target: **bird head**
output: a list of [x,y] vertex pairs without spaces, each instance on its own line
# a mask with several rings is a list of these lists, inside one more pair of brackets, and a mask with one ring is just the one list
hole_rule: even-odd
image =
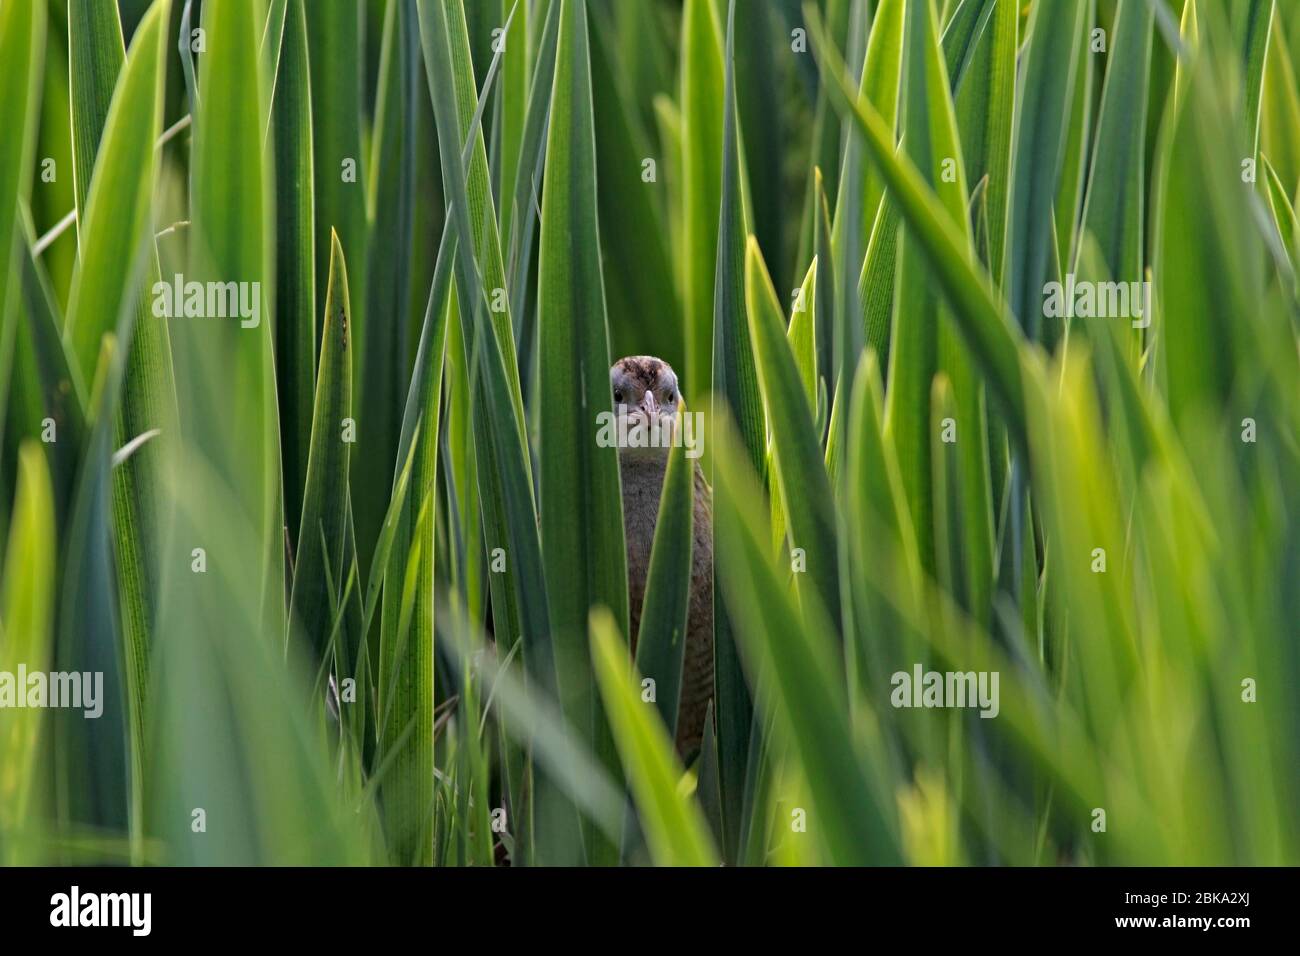
[[[622,358],[611,367],[610,373],[613,405],[618,418],[627,420],[619,423],[630,426],[637,422],[646,427],[656,424],[665,436],[671,438],[675,432],[678,411],[683,407],[676,373],[669,364],[655,357],[642,355]],[[649,455],[667,455],[666,446],[643,449]]]

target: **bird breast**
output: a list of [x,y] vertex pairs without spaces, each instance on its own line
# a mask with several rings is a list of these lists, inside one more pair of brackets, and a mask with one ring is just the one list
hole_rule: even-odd
[[[697,461],[694,466],[692,566],[687,628],[677,732],[677,749],[684,758],[699,748],[707,707],[713,691],[713,573],[711,493]],[[650,458],[620,454],[629,586],[631,632],[634,636],[638,633],[652,546],[668,455]]]

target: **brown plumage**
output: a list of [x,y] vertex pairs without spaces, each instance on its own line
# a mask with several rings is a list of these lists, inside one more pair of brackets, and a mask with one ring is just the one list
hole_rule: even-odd
[[[689,607],[676,738],[678,752],[686,758],[699,749],[708,703],[713,694],[712,518],[710,491],[697,461],[694,465],[693,542]],[[660,499],[668,458],[668,448],[619,448],[628,566],[631,630],[635,649]],[[668,427],[682,406],[676,373],[665,361],[649,356],[632,356],[619,360],[611,369],[611,390],[617,412],[631,419],[641,415],[648,420],[656,416]]]

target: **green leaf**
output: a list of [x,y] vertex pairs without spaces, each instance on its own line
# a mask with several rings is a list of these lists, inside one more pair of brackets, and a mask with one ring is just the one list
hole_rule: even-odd
[[965,595],[968,589],[964,532],[968,517],[963,513],[960,491],[960,445],[943,441],[945,420],[956,420],[958,411],[949,379],[941,373],[935,376],[928,405],[931,410],[931,429],[934,508],[933,543],[936,579],[945,592],[954,595]]
[[[125,59],[125,47],[117,4],[109,4],[88,0],[70,0],[67,6],[69,61],[69,103],[71,107],[74,191],[77,210],[86,211],[91,178],[115,87]],[[84,217],[78,220],[78,234],[84,224]]]
[[[877,198],[863,222],[870,222],[869,240],[857,282],[857,299],[861,310],[866,345],[876,350],[887,366],[890,352],[892,318],[894,311],[900,216],[896,204],[884,192],[882,184],[874,184],[872,194]],[[989,45],[978,38],[990,36],[994,31],[979,28],[986,15],[962,28],[968,17],[954,18],[941,38],[945,60],[957,68],[949,71],[949,83],[955,97],[968,90],[968,99],[984,95],[979,90],[997,80],[997,105],[1005,110],[1004,155],[1000,156],[1004,179],[1008,157],[1012,86],[1015,70],[1015,11],[1003,14],[1002,19],[1011,18],[1010,40],[1006,42],[1010,67],[994,72],[978,55],[974,57],[963,52],[970,42],[977,42],[977,55]],[[868,54],[868,74],[879,46],[882,63],[876,84],[877,92],[867,98],[892,130],[898,115],[898,91],[903,88],[902,76],[904,24],[902,4],[895,9],[883,9],[873,25]],[[993,130],[992,158],[997,159],[996,147],[998,131]],[[959,119],[966,121],[966,112],[959,111]],[[969,138],[962,136],[963,153]],[[1003,6],[1012,5],[1011,0],[1004,0]]]
[[1153,6],[1140,0],[1124,0],[1119,4],[1098,121],[1082,229],[1096,237],[1111,276],[1122,281],[1141,281],[1143,269],[1145,194],[1145,138],[1148,84],[1154,17]]
[[[0,669],[12,675],[21,663],[31,672],[46,670],[53,655],[54,603],[57,537],[50,475],[40,446],[31,440],[23,442],[19,456],[18,476],[5,563],[7,571],[0,595]],[[16,866],[24,861],[25,851],[16,838],[22,827],[30,832],[33,796],[40,806],[38,747],[45,718],[40,709],[7,709],[0,723],[0,834],[5,835],[6,863]]]
[[716,304],[715,274],[723,178],[722,157],[725,97],[721,36],[712,0],[685,0],[681,19],[680,97],[682,141],[681,176],[682,213],[679,270],[687,336],[685,382],[688,404],[694,404],[709,391],[715,335],[713,327]]
[[284,494],[289,538],[296,552],[302,549],[297,523],[302,513],[311,438],[317,347],[315,240],[315,177],[313,151],[312,98],[303,0],[282,0],[283,28],[279,43],[271,115],[276,187],[276,288],[275,315],[276,378],[279,391]]
[[[522,433],[523,423],[508,313],[497,314],[491,324],[485,315],[487,291],[494,268],[499,276],[499,253],[494,260],[495,216],[484,215],[482,234],[471,225],[474,208],[487,214],[486,165],[477,124],[468,129],[469,177],[460,151],[446,147],[440,151],[457,239],[456,275],[461,322],[462,366],[471,378],[476,464],[484,518],[485,546],[489,554],[498,547],[508,556],[507,571],[491,574],[495,634],[522,637],[524,662],[530,677],[549,693],[555,694],[556,678],[549,609],[528,456]],[[457,76],[468,69],[467,41],[461,28],[459,45],[451,36],[443,4],[437,0],[422,0],[420,11],[421,37],[440,143],[461,142],[454,94],[458,88]],[[537,812],[547,815],[553,825],[541,833],[537,856],[560,861],[578,837],[567,828],[577,822],[569,807],[550,803],[559,796],[544,777],[536,795]],[[476,255],[475,235],[482,235],[483,249]],[[480,270],[480,259],[487,259],[487,272]],[[472,93],[472,71],[466,79]]]
[[617,624],[607,612],[597,612],[592,614],[590,643],[595,676],[630,785],[651,855],[657,866],[716,866],[718,862],[704,817],[697,803],[681,795],[676,784],[682,773],[673,752],[672,739],[655,711],[642,701],[639,676],[628,668],[628,651],[617,630]]
[[517,310],[523,308],[533,229],[536,191],[540,184],[545,154],[559,25],[560,4],[552,2],[548,8],[538,44],[528,96],[528,103],[520,149],[520,169],[515,179],[513,193],[503,193],[509,200],[511,229],[501,231],[511,255],[511,299]]
[[[150,235],[154,160],[154,137],[161,129],[164,3],[146,24],[148,31],[138,31],[131,56],[112,95],[112,102],[103,126],[103,142],[95,152],[94,117],[85,117],[79,126],[85,128],[82,140],[90,139],[95,173],[89,176],[90,167],[83,168],[87,198],[78,218],[81,252],[81,265],[72,289],[64,333],[76,358],[75,372],[83,395],[87,394],[95,369],[102,336],[114,327],[124,303],[131,303],[138,290],[145,236]],[[93,110],[93,97],[88,93],[88,110]]]
[[71,797],[61,811],[67,824],[99,827],[139,834],[141,740],[130,727],[140,723],[144,688],[140,683],[146,664],[141,649],[123,645],[116,605],[110,517],[110,456],[126,363],[117,342],[129,339],[136,312],[128,305],[122,309],[117,332],[104,335],[88,413],[91,429],[75,482],[62,565],[56,670],[103,674],[100,705],[109,718],[86,727],[82,713],[59,711],[54,719],[54,737]]
[[[1097,55],[1092,52],[1090,30],[1084,29],[1077,34],[1075,42],[1078,48],[1077,60],[1066,118],[1066,130],[1054,207],[1054,261],[1050,263],[1050,276],[1054,279],[1069,271],[1069,267],[1078,253],[1080,210],[1087,170],[1089,140],[1093,125],[1094,81],[1094,60]],[[1052,351],[1063,336],[1063,324],[1058,321],[1044,324],[1042,343],[1048,351]],[[1095,0],[1086,0],[1085,25],[1095,22]]]
[[[143,275],[132,273],[130,256],[109,261],[108,268],[125,267],[137,287],[122,287],[122,293],[136,301],[137,316],[126,357],[127,367],[115,444],[121,445],[148,433],[159,437],[112,471],[113,525],[119,600],[132,694],[132,725],[137,797],[142,773],[147,677],[146,654],[154,627],[158,573],[158,543],[167,510],[163,502],[167,451],[180,434],[169,324],[154,315],[145,290],[155,291],[160,274],[152,235],[143,245]],[[130,170],[143,177],[132,184],[148,209],[158,144],[151,159],[139,151],[140,110],[152,112],[147,129],[156,130],[162,121],[169,5],[159,4],[157,48],[142,43],[144,22],[138,26],[124,71],[121,27],[110,4],[70,12],[69,31],[74,73],[80,73],[79,92],[71,96],[78,235],[82,246],[82,270],[73,286],[103,291],[85,271],[119,235],[112,200],[98,199],[100,193],[111,194],[130,181]],[[126,104],[125,77],[142,68],[153,76],[159,99],[150,103],[148,85],[137,87],[138,104]],[[111,207],[91,224],[96,205],[106,203]],[[152,231],[152,219],[147,210],[140,227]],[[73,382],[80,380],[74,359]],[[131,165],[139,158],[146,160],[141,167]],[[105,328],[113,321],[104,312]]]
[[692,561],[694,487],[696,483],[694,462],[686,456],[685,444],[671,448],[661,492],[638,632],[633,638],[637,671],[656,682],[655,702],[670,739],[676,739],[678,714],[689,610]]
[[[630,101],[623,88],[624,63],[610,59],[617,49],[615,40],[599,28],[599,19],[593,11],[590,49],[597,158],[596,182],[603,241],[602,250],[612,349],[614,355],[648,354],[657,356],[677,369],[686,370],[685,331],[672,265],[665,205],[667,172],[659,150],[641,126],[636,103]],[[655,181],[644,181],[646,159],[655,159]],[[654,321],[637,321],[647,303],[653,303]]]
[[[390,851],[398,862],[431,863],[433,828],[427,825],[434,799],[433,782],[435,637],[433,595],[436,548],[432,516],[435,505],[442,375],[451,299],[451,269],[455,247],[450,218],[444,228],[403,419],[398,462],[410,461],[405,479],[414,490],[402,497],[401,510],[394,523],[391,541],[386,543],[382,533],[375,557],[375,574],[386,564],[379,665],[379,711],[382,716],[380,751],[383,759],[394,761],[383,779],[382,790]],[[406,626],[402,627],[403,586],[408,574],[414,574],[418,595]],[[398,500],[403,474],[393,474],[393,501]]]
[[1184,4],[1179,26],[1178,41],[1182,48],[1182,54],[1178,57],[1175,70],[1174,95],[1172,106],[1176,114],[1185,99],[1191,76],[1190,65],[1193,60],[1193,55],[1199,45],[1200,30],[1197,9],[1197,0],[1192,0]]
[[716,531],[719,548],[717,565],[737,626],[750,680],[768,689],[781,731],[797,750],[804,771],[827,858],[841,865],[895,864],[902,858],[893,831],[894,810],[891,796],[881,790],[867,755],[860,753],[850,720],[841,662],[832,636],[836,629],[815,591],[808,589],[797,606],[781,572],[768,555],[769,531],[750,506],[762,493],[737,441],[725,428],[713,430],[718,480],[715,499]]
[[365,425],[358,431],[352,478],[357,489],[356,504],[358,541],[365,568],[384,512],[384,493],[394,466],[409,361],[407,343],[413,237],[413,210],[416,203],[416,148],[420,67],[419,34],[414,0],[392,0],[386,11],[369,182],[370,204],[374,211],[368,254],[364,332],[359,338],[360,384],[358,418]]
[[1260,104],[1270,31],[1275,4],[1274,0],[1247,0],[1227,6],[1232,36],[1244,66],[1245,94],[1245,127],[1252,154],[1257,148],[1259,129]]
[[1285,187],[1277,173],[1266,157],[1261,157],[1267,179],[1268,195],[1270,205],[1281,242],[1291,259],[1293,271],[1300,277],[1300,224]]
[[330,595],[325,571],[326,567],[336,576],[344,566],[345,522],[349,500],[348,470],[352,445],[343,434],[347,419],[351,417],[352,390],[350,301],[346,266],[337,236],[332,248],[319,371],[317,378],[297,560],[295,565],[290,605],[291,618],[318,660],[324,656],[333,618],[330,608],[339,595]]
[[945,16],[939,17],[942,28],[945,69],[950,76],[960,76],[978,60],[980,50],[988,47],[983,43],[989,23],[998,4],[998,0],[957,0],[956,6]]
[[355,352],[363,351],[366,320],[363,309],[367,301],[366,275],[368,240],[366,200],[366,158],[362,147],[364,63],[365,55],[364,4],[304,2],[309,52],[314,179],[315,295],[317,302],[323,301],[327,276],[323,265],[329,261],[332,231],[338,234],[347,260],[352,264],[350,283],[358,343]]
[[746,278],[749,324],[757,358],[759,383],[773,434],[774,456],[784,512],[788,519],[791,548],[803,550],[807,563],[807,591],[816,593],[834,621],[839,617],[836,517],[829,479],[823,461],[823,454],[795,361],[785,338],[783,316],[756,241],[751,237],[747,251]]
[[7,3],[0,10],[0,58],[8,65],[0,79],[0,117],[4,117],[8,132],[0,143],[0,387],[0,429],[5,419],[16,316],[9,308],[10,299],[16,304],[18,284],[14,280],[13,264],[17,261],[17,242],[20,204],[29,194],[40,101],[38,79],[42,74],[40,63],[45,40],[45,8],[43,4]]
[[1270,158],[1284,183],[1289,183],[1292,195],[1300,181],[1300,90],[1283,26],[1283,17],[1275,17],[1264,77],[1264,85],[1261,103],[1261,151]]
[[[854,320],[860,314],[858,281],[865,255],[864,240],[876,218],[884,188],[872,164],[864,161],[862,144],[856,136],[846,136],[833,224],[834,275],[838,284],[833,293],[827,282],[823,290],[825,306],[832,308],[834,330],[824,347],[833,357],[833,375],[827,376],[827,388],[833,392],[842,379],[847,379],[866,339],[866,331]],[[900,0],[884,0],[872,20],[858,94],[873,104],[887,124],[892,126],[897,116],[902,85],[904,3]],[[893,282],[881,284],[887,289]]]
[[199,28],[193,26],[194,0],[185,0],[181,15],[180,26],[177,49],[181,60],[182,70],[191,116],[197,113],[200,103],[200,97],[194,59],[195,48],[198,44],[197,37]]
[[[939,295],[930,278],[923,254],[915,247],[919,239],[909,231],[900,246],[893,330],[890,339],[886,427],[896,448],[925,570],[934,570],[933,502],[929,400],[932,381],[941,364],[964,385],[971,451],[982,452],[983,426],[977,388],[970,378],[964,354],[951,346]],[[967,215],[967,189],[948,81],[933,15],[929,3],[910,4],[904,34],[905,55],[904,95],[901,121],[904,132],[902,148],[936,192],[958,234],[964,256],[973,259]]]
[[1210,409],[1226,406],[1233,388],[1235,362],[1245,354],[1269,355],[1273,351],[1254,335],[1266,311],[1257,307],[1262,297],[1263,251],[1256,222],[1240,213],[1258,200],[1251,185],[1242,182],[1243,141],[1237,113],[1227,101],[1211,51],[1205,50],[1192,61],[1182,104],[1165,128],[1154,171],[1153,266],[1155,297],[1160,306],[1158,337],[1170,415],[1180,427],[1195,427],[1193,420]]
[[590,692],[592,685],[584,637],[588,609],[599,605],[609,608],[620,631],[628,629],[627,569],[617,448],[597,441],[601,411],[610,415],[608,334],[595,195],[574,185],[594,180],[596,167],[585,0],[562,0],[559,43],[550,116],[539,262],[540,378],[542,392],[549,397],[541,426],[546,437],[540,456],[541,529],[561,697],[568,719],[598,756],[612,763],[613,753],[604,718]]
[[[891,128],[897,119],[902,86],[904,24],[906,8],[905,0],[881,0],[872,18],[858,94],[867,98]],[[862,161],[863,157],[855,151],[847,153],[841,169],[841,186],[836,192],[835,233],[837,250],[845,240],[845,224],[840,218],[848,212],[843,205],[848,193],[845,188],[850,170],[860,179],[861,218],[853,219],[861,228],[868,228],[876,217],[884,191],[879,175],[871,164]],[[843,264],[856,266],[856,259],[851,259]]]
[[846,530],[843,537],[847,546],[846,568],[881,568],[881,574],[850,574],[853,627],[846,636],[846,654],[851,670],[850,687],[857,686],[863,694],[888,676],[893,668],[885,663],[903,652],[910,635],[894,605],[914,606],[922,577],[917,543],[893,445],[884,435],[884,399],[876,353],[868,351],[861,358],[849,400],[846,461],[839,485]]
[[[473,657],[474,669],[491,688],[489,705],[509,734],[522,745],[530,748],[536,767],[544,772],[539,779],[555,781],[573,805],[581,807],[584,814],[599,825],[608,839],[618,840],[624,819],[622,787],[590,753],[579,745],[576,732],[568,726],[549,696],[539,694],[537,688],[510,666],[509,655],[499,665],[490,653]],[[552,827],[568,825],[568,819],[547,814],[556,807],[536,801],[538,840],[544,840]],[[469,654],[476,645],[454,628],[445,632],[455,650],[462,656]],[[565,859],[570,866],[578,862],[582,845],[558,843],[556,849],[567,850]]]
[[[985,262],[1000,286],[1007,211],[1018,43],[1019,14],[1015,0],[989,0],[985,8],[992,7],[991,19],[971,56],[967,57],[966,81],[959,86],[955,97],[959,133],[969,182],[978,183],[987,177],[986,203],[988,211],[988,253]],[[949,52],[945,33],[945,53],[951,66],[953,57]],[[967,0],[962,9],[974,1]]]
[[[116,326],[126,365],[126,381],[120,399],[120,421],[104,440],[115,447],[157,428],[170,444],[178,432],[168,327],[151,310],[145,290],[157,291],[158,274],[151,216],[156,151],[154,141],[162,123],[168,2],[154,5],[137,29],[122,69],[121,32],[114,11],[69,10],[74,82],[86,99],[73,98],[74,166],[77,182],[80,265],[73,282],[64,330],[74,383],[86,398],[103,336]],[[143,449],[111,474],[112,513],[124,660],[129,695],[132,766],[133,830],[138,834],[142,795],[150,645],[156,610],[157,552],[163,518],[164,446]],[[136,313],[131,325],[121,324],[126,310]],[[108,408],[119,408],[116,395]]]
[[[249,593],[240,557],[258,553],[260,536],[215,470],[195,454],[186,469],[187,493],[179,498],[174,529],[177,545],[167,551],[159,633],[167,635],[154,660],[155,692],[151,708],[153,735],[148,832],[165,842],[165,861],[179,865],[353,865],[382,856],[372,850],[377,825],[371,804],[347,799],[318,717],[323,711],[323,695],[311,693],[307,675],[314,671],[297,642],[285,647],[279,633],[267,632],[259,593]],[[208,828],[220,820],[220,840],[196,839],[196,808],[201,808]],[[204,567],[193,554],[193,542],[202,542]],[[203,103],[216,103],[209,92]]]
[[[836,258],[834,249],[832,220],[825,190],[825,184],[820,167],[815,167],[813,173],[813,186],[816,203],[812,250],[817,269],[814,284],[820,287],[822,295],[816,296],[813,325],[816,340],[823,344],[817,357],[811,403],[815,408],[817,395],[824,386],[837,380],[836,355],[837,327],[836,300],[841,296],[835,280]],[[858,298],[862,300],[865,289],[859,285]]]
[[[718,139],[691,140],[691,136],[708,136],[714,107],[704,103],[713,69],[714,42],[709,39],[716,31],[711,10],[698,3],[685,42],[683,88],[691,93],[683,133],[688,256],[712,253],[715,266],[711,317],[691,316],[696,265],[685,263],[688,293],[688,389],[701,396],[711,380],[710,416],[721,402],[739,427],[753,467],[761,469],[765,460],[766,432],[747,311],[745,251],[746,224],[745,187],[737,122],[734,62],[734,2],[729,6],[723,87],[724,105],[721,127],[720,216],[713,211],[719,206],[698,207],[712,193],[712,183],[698,180],[708,172],[710,158],[698,146]],[[715,686],[725,838],[723,852],[729,862],[736,861],[743,822],[743,790],[752,719],[752,703],[745,683],[727,609],[720,600],[716,577],[714,581],[714,626]],[[711,376],[706,375],[700,349],[711,348]],[[695,249],[694,243],[716,235],[716,247]],[[697,222],[702,215],[709,223]]]
[[[27,437],[36,437],[42,429],[46,418],[54,420],[57,434],[66,439],[47,444],[57,523],[61,529],[65,526],[73,483],[86,432],[85,412],[72,381],[71,360],[60,334],[60,320],[57,315],[58,307],[48,279],[32,252],[33,240],[30,216],[25,216],[23,225],[24,239],[21,264],[22,290],[29,335],[17,337],[15,383],[23,363],[31,363],[27,372],[34,378],[39,394],[38,407],[33,409]],[[25,354],[24,347],[30,347],[30,352]]]
[[[497,88],[497,104],[501,127],[500,153],[502,158],[498,173],[496,195],[510,197],[515,195],[521,169],[528,170],[523,145],[526,134],[531,76],[528,41],[530,18],[527,3],[515,8],[515,0],[501,0],[501,14],[503,24],[509,16],[509,30],[499,35],[504,51],[501,82]],[[499,209],[499,233],[508,242],[514,231],[513,216],[526,214],[527,206],[516,210],[512,203],[502,202]]]
[[[284,515],[281,488],[280,436],[271,309],[274,264],[271,159],[263,147],[269,103],[257,43],[259,22],[254,9],[246,5],[212,4],[202,10],[207,50],[198,63],[202,106],[196,116],[190,173],[191,217],[187,282],[220,283],[212,289],[235,290],[241,306],[226,316],[172,322],[180,403],[186,427],[178,474],[194,474],[193,457],[209,466],[237,512],[225,515],[207,508],[197,512],[202,537],[215,534],[218,522],[237,526],[241,553],[224,556],[238,598],[225,596],[237,608],[259,607],[260,633],[278,636],[285,633]],[[206,592],[190,612],[219,621],[222,616],[208,603],[222,599]],[[182,509],[199,487],[181,489]]]
[[[538,550],[531,466],[527,450],[521,393],[509,307],[486,314],[488,302],[502,303],[506,287],[482,133],[475,120],[476,90],[463,9],[457,0],[420,0],[418,10],[425,65],[440,144],[466,143],[466,160],[456,148],[440,149],[444,186],[455,218],[457,235],[456,273],[465,367],[470,370],[476,475],[479,480],[486,554],[503,547],[511,557],[505,572],[489,575],[493,613],[499,633],[525,635],[525,663],[550,671],[549,625],[539,555],[535,568],[532,559]],[[489,341],[480,334],[479,321],[484,322]]]
[[1038,341],[1042,326],[1042,291],[1050,275],[1054,232],[1051,214],[1063,166],[1070,113],[1070,99],[1076,87],[1081,36],[1089,3],[1085,0],[1063,0],[1057,3],[1035,4],[1032,8],[1018,87],[1007,228],[1003,281],[1009,307],[1030,340]]
[[1005,306],[994,296],[989,279],[970,258],[970,244],[964,240],[945,209],[910,161],[895,154],[892,133],[868,102],[856,97],[845,77],[839,53],[830,44],[815,12],[808,18],[821,70],[836,106],[849,114],[868,146],[868,154],[878,166],[906,224],[917,234],[918,249],[924,254],[948,300],[966,342],[998,400],[1014,440],[1024,446],[1024,399],[1021,383],[1021,361],[1017,340],[1011,330]]
[[787,330],[787,340],[795,361],[808,403],[808,408],[814,408],[817,401],[817,344],[815,318],[817,306],[817,276],[819,264],[815,259],[811,264],[798,293]]

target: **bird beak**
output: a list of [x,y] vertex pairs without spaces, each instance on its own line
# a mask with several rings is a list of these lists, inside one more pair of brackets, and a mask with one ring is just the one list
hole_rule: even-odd
[[641,404],[641,407],[649,420],[656,418],[658,414],[658,405],[652,392],[647,390],[644,394]]

